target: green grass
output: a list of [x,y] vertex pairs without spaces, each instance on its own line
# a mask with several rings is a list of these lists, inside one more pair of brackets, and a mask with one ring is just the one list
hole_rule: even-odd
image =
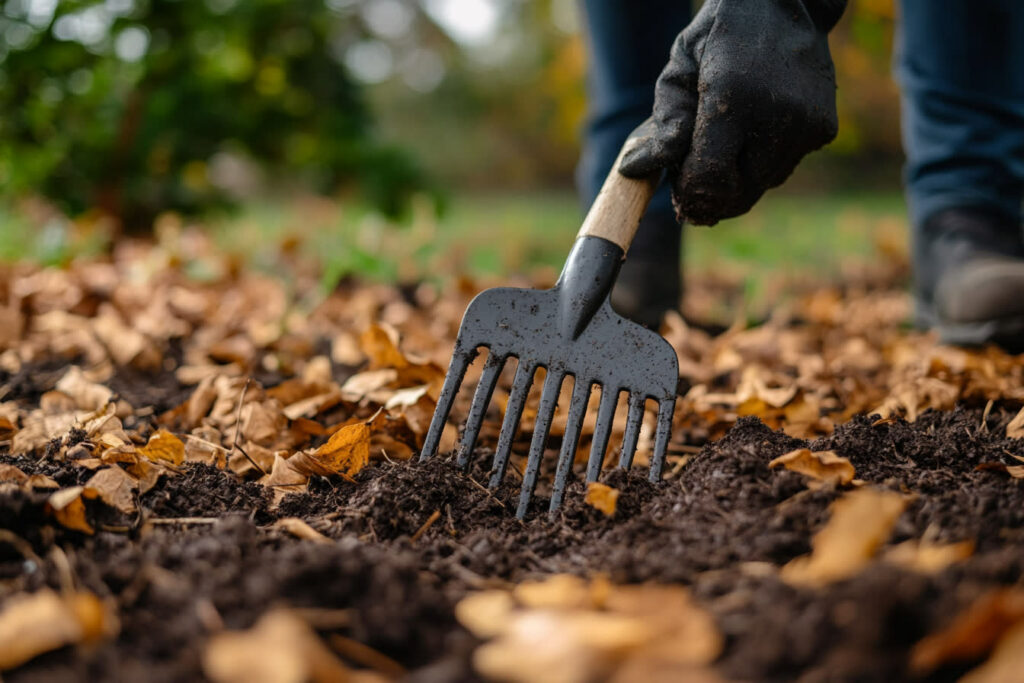
[[[686,227],[686,262],[692,268],[699,269],[741,266],[764,272],[793,269],[827,273],[852,260],[867,260],[875,255],[879,237],[903,239],[905,206],[900,193],[862,193],[842,195],[769,195],[747,215],[711,227],[693,226]],[[538,265],[560,267],[583,217],[576,198],[570,192],[562,195],[467,197],[453,203],[452,212],[438,224],[439,240],[466,253],[466,265],[471,272],[506,272],[510,270],[527,270]]]
[[62,265],[77,256],[92,256],[102,252],[104,248],[104,238],[94,231],[77,229],[72,222],[57,215],[31,221],[19,211],[0,202],[0,262],[26,261],[48,265]]
[[[240,252],[248,261],[273,267],[280,243],[288,237],[305,245],[305,251],[323,263],[329,279],[352,273],[380,280],[412,279],[457,274],[502,276],[561,266],[582,220],[582,212],[572,192],[541,194],[457,195],[446,214],[438,219],[428,205],[415,208],[412,218],[399,225],[391,224],[360,206],[252,204],[235,216],[212,223],[217,240],[228,250]],[[692,226],[686,228],[686,266],[692,271],[745,271],[756,277],[785,271],[827,274],[852,261],[867,261],[875,256],[879,240],[902,242],[905,238],[904,204],[899,193],[853,193],[841,195],[799,195],[771,194],[748,214],[711,228]]]
[[[457,195],[440,219],[427,203],[414,206],[409,219],[398,225],[387,222],[358,203],[317,200],[252,202],[233,215],[207,220],[206,226],[219,246],[257,269],[279,271],[284,245],[291,244],[321,264],[325,287],[350,274],[381,281],[444,279],[458,273],[479,276],[533,273],[540,267],[557,273],[580,225],[583,214],[572,192],[535,194]],[[686,263],[689,274],[709,272],[734,274],[756,292],[763,280],[781,273],[828,275],[848,263],[868,261],[876,256],[879,239],[888,243],[904,241],[905,226],[903,198],[896,192],[807,195],[771,193],[748,215],[712,227],[686,227]],[[77,255],[97,252],[96,238],[82,237],[69,222],[52,220],[39,229],[12,211],[0,209],[0,258],[6,261],[23,260],[60,264]]]

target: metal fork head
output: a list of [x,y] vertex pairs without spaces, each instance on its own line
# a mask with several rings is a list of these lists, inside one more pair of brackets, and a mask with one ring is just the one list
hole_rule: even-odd
[[[678,361],[674,350],[660,335],[614,313],[606,297],[617,272],[618,260],[611,274],[597,272],[589,282],[582,275],[594,273],[586,253],[603,247],[599,238],[579,239],[558,283],[550,290],[499,288],[483,291],[471,302],[463,318],[449,370],[421,455],[423,461],[435,454],[440,433],[467,368],[482,346],[488,350],[488,359],[476,391],[460,449],[459,463],[467,467],[483,417],[504,362],[513,357],[519,362],[495,455],[491,483],[494,487],[502,480],[524,403],[537,368],[544,368],[546,373],[517,514],[522,519],[532,497],[560,386],[567,375],[575,379],[550,508],[554,511],[561,504],[592,385],[598,385],[603,395],[588,465],[588,481],[595,480],[603,462],[616,401],[621,392],[628,392],[630,408],[620,465],[630,467],[646,399],[658,401],[659,419],[650,472],[651,481],[658,480],[665,457],[678,378]],[[607,260],[607,256],[599,253],[598,260]]]

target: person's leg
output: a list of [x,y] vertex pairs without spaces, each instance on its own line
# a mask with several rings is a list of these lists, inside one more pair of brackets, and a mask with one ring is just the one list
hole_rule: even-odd
[[[684,0],[582,0],[588,59],[588,111],[583,154],[577,169],[577,183],[585,208],[592,203],[628,134],[651,114],[656,80],[667,61],[672,42],[690,20],[690,5]],[[665,310],[677,307],[680,295],[681,230],[675,219],[668,184],[664,182],[655,195],[637,233],[612,296],[613,306],[621,313],[650,326],[656,326]]]
[[1024,190],[1024,3],[1019,0],[901,0],[902,13],[897,48],[897,71],[903,94],[903,136],[906,155],[905,181],[914,241],[915,286],[922,322],[938,327],[944,340],[955,343],[1004,342],[1024,331],[1024,247],[1021,237],[1021,203]]

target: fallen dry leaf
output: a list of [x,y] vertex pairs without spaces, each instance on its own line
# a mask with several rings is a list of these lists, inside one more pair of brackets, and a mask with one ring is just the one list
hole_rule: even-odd
[[1006,434],[1007,438],[1016,439],[1024,438],[1024,408],[1022,408],[1007,425],[1006,430]]
[[900,494],[868,488],[848,492],[832,505],[830,518],[825,527],[813,537],[811,555],[795,559],[783,567],[780,575],[785,581],[797,585],[818,586],[852,576],[869,564],[878,549],[890,535],[892,528],[906,505],[906,498]]
[[360,346],[363,353],[369,360],[371,370],[386,368],[402,369],[408,366],[409,362],[398,347],[398,334],[394,327],[374,324],[368,327],[360,336]]
[[398,372],[390,367],[384,369],[372,370],[356,374],[349,378],[341,387],[342,396],[346,399],[352,401],[360,401],[398,380]]
[[823,451],[813,452],[805,447],[791,451],[769,462],[769,468],[781,467],[808,476],[817,481],[846,485],[853,481],[855,474],[854,468],[850,461],[832,451]]
[[223,470],[227,465],[227,449],[220,445],[206,440],[198,436],[190,434],[186,436],[184,456],[186,462],[196,462],[217,467]]
[[47,501],[47,507],[56,520],[66,528],[77,530],[91,535],[95,531],[86,519],[86,512],[82,496],[85,489],[81,485],[60,490],[50,495]]
[[963,611],[943,630],[929,635],[914,646],[910,658],[910,669],[920,675],[928,674],[946,663],[971,661],[983,656],[1011,629],[1024,622],[1024,590],[1009,589],[999,589],[982,596]]
[[23,488],[30,489],[59,489],[60,487],[59,483],[47,475],[41,474],[33,474],[23,483]]
[[556,611],[538,610],[512,614],[502,633],[493,640],[478,647],[473,656],[474,668],[487,679],[528,683],[571,683],[598,680],[617,668],[628,655],[640,649],[644,642],[656,635],[641,619],[619,615],[584,611],[563,613]]
[[335,336],[332,341],[331,350],[331,360],[341,365],[356,366],[362,363],[366,359],[355,336],[350,333],[342,332]]
[[280,519],[273,524],[272,528],[280,529],[300,539],[313,541],[318,543],[329,544],[332,542],[328,537],[312,528],[310,525],[301,519],[294,517],[289,517]]
[[56,384],[55,389],[72,399],[76,409],[94,411],[100,410],[110,402],[113,396],[113,391],[105,386],[87,379],[79,366],[71,366]]
[[637,586],[615,586],[602,579],[592,582],[569,575],[555,575],[545,580],[522,584],[513,591],[491,590],[466,596],[455,608],[458,620],[477,637],[491,639],[476,650],[473,659],[476,670],[488,679],[548,683],[570,683],[611,678],[641,664],[654,661],[670,680],[690,680],[685,677],[703,672],[709,676],[699,680],[716,680],[705,667],[719,655],[723,642],[711,616],[693,604],[685,587],[648,584]]
[[598,482],[590,482],[587,486],[584,502],[609,517],[613,517],[615,513],[618,498],[620,494],[619,490]]
[[11,419],[5,416],[0,416],[0,442],[10,441],[17,432],[18,430],[15,424],[11,420]]
[[136,511],[135,498],[135,493],[138,487],[138,481],[132,477],[119,467],[115,465],[97,471],[85,484],[86,491],[93,491],[107,504],[126,514],[130,514]]
[[556,574],[540,580],[522,582],[513,589],[512,596],[519,605],[530,608],[600,608],[605,606],[612,587],[611,583],[601,576],[585,582],[575,575],[563,574]]
[[975,471],[990,471],[999,472],[1007,474],[1014,479],[1024,479],[1024,465],[1007,465],[1004,463],[993,462],[989,463],[982,463],[976,466]]
[[303,474],[324,476],[339,475],[351,477],[358,473],[369,461],[369,451],[371,436],[371,430],[367,424],[361,422],[344,426],[333,434],[327,442],[311,453],[298,453],[289,460],[293,469]]
[[946,544],[939,544],[921,540],[909,540],[886,549],[882,556],[883,561],[903,567],[922,574],[933,574],[941,571],[951,565],[968,559],[974,553],[974,543],[970,541]]
[[[425,384],[430,385],[440,384],[444,377],[444,371],[432,362],[411,358],[400,350],[398,342],[398,332],[392,326],[385,324],[375,324],[369,326],[360,337],[360,347],[369,360],[368,373],[385,371],[389,370],[395,373],[390,381],[391,391]],[[352,379],[343,386],[343,391],[353,391]],[[384,396],[376,396],[377,402],[382,403],[388,399]]]
[[1010,681],[1020,680],[1024,671],[1024,622],[1019,622],[1000,638],[992,654],[985,663],[971,671],[961,679],[959,683],[1006,683]]
[[14,595],[6,601],[0,615],[0,671],[7,670],[18,666],[41,654],[72,644],[93,642],[114,634],[117,629],[117,620],[96,596],[88,592],[78,592],[64,597],[47,587],[34,593]]
[[138,452],[150,461],[167,463],[173,466],[180,466],[185,460],[185,446],[179,438],[166,430],[160,429],[152,434],[145,446],[139,447]]
[[243,631],[226,631],[212,636],[202,656],[203,672],[215,683],[334,683],[341,681],[379,681],[385,679],[370,673],[352,671],[333,654],[304,620],[294,613],[285,609],[275,609],[263,615],[251,629]]
[[286,495],[290,493],[298,493],[305,490],[309,475],[296,470],[293,463],[297,456],[287,459],[279,454],[275,454],[271,471],[264,477],[259,480],[261,484],[271,489],[273,493],[275,506]]
[[28,480],[28,475],[16,466],[7,464],[0,464],[0,483],[9,482],[20,485]]
[[496,589],[471,593],[456,604],[455,615],[459,622],[471,632],[479,638],[490,638],[498,636],[507,628],[509,620],[516,607],[516,602],[509,591]]
[[50,477],[46,475],[40,474],[26,475],[22,470],[15,466],[7,464],[0,464],[0,484],[4,483],[17,485],[24,490],[41,489],[56,489],[60,488],[59,484]]

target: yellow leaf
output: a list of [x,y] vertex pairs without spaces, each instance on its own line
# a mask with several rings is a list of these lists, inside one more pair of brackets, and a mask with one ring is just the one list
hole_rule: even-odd
[[81,497],[85,488],[81,486],[76,486],[57,491],[49,496],[47,506],[58,522],[66,528],[81,531],[87,534],[93,534],[94,530],[86,519],[86,510]]
[[611,517],[615,514],[617,501],[620,494],[618,490],[598,482],[589,482],[584,502],[605,514],[606,516]]
[[773,460],[769,464],[770,469],[782,466],[789,470],[808,476],[815,480],[843,485],[847,485],[854,479],[855,471],[849,460],[836,454],[832,451],[813,452],[806,448],[802,448],[787,453]]
[[488,680],[512,681],[518,683],[583,683],[594,680],[601,680],[632,652],[659,636],[639,618],[599,612],[536,610],[512,614],[506,629],[500,636],[478,648],[473,657],[474,667]]
[[8,417],[0,416],[0,441],[6,441],[12,439],[18,430]]
[[202,658],[203,671],[213,683],[297,683],[301,681],[320,683],[355,680],[353,673],[327,648],[308,624],[294,613],[284,609],[275,609],[262,616],[255,626],[245,631],[225,631],[211,637]]
[[973,553],[975,544],[971,541],[947,544],[937,544],[921,540],[909,540],[887,549],[883,556],[885,561],[911,570],[923,574],[933,574],[941,571],[950,565],[968,559]]
[[662,662],[686,666],[710,664],[717,658],[723,647],[723,640],[712,615],[695,604],[687,590],[681,586],[671,585],[643,584],[631,586],[613,586],[608,593],[605,609],[641,618],[649,627],[661,632],[661,636],[645,644],[642,650],[644,660],[656,659]]
[[315,474],[323,476],[338,475],[351,477],[358,473],[369,461],[369,451],[371,436],[370,427],[362,422],[343,427],[333,434],[330,439],[313,453],[298,453],[290,459],[293,468],[299,472],[308,475]]
[[119,467],[115,465],[98,471],[86,482],[85,486],[87,491],[91,489],[107,504],[126,514],[134,513],[136,509],[134,493],[138,486],[138,482]]
[[392,328],[387,328],[375,324],[366,329],[360,336],[360,345],[363,352],[369,359],[370,370],[385,368],[403,369],[410,364],[398,347],[397,332]]
[[1008,681],[1019,680],[1024,669],[1024,621],[1021,621],[1001,638],[990,658],[981,666],[971,671],[961,679],[961,683],[1004,683]]
[[1024,437],[1024,408],[1022,408],[1012,420],[1007,424],[1006,431],[1007,438],[1018,439]]
[[146,445],[137,450],[149,460],[156,462],[162,461],[174,466],[179,466],[184,462],[185,454],[185,448],[183,442],[175,435],[165,430],[161,429],[153,433]]
[[724,643],[712,616],[694,603],[685,587],[670,585],[615,586],[602,577],[591,581],[568,575],[555,575],[546,579],[521,584],[512,591],[490,590],[468,595],[456,605],[456,618],[476,636],[488,641],[474,652],[473,665],[484,678],[529,683],[570,683],[597,680],[647,680],[631,678],[628,672],[643,670],[642,663],[656,661],[661,680],[718,680],[707,666],[718,657]]
[[605,579],[596,579],[590,581],[568,574],[558,574],[539,581],[528,581],[521,583],[515,587],[513,594],[517,602],[525,607],[544,608],[601,607],[606,599],[609,585]]
[[1014,625],[1024,623],[1024,592],[1019,589],[998,589],[984,595],[964,610],[943,630],[929,635],[915,645],[910,655],[910,668],[914,673],[923,676],[948,663],[976,660],[990,651],[993,647]]
[[455,616],[460,623],[478,638],[489,638],[499,635],[507,628],[509,619],[515,607],[515,602],[509,592],[505,590],[496,589],[473,593],[458,602],[455,609]]
[[116,620],[95,595],[83,591],[63,598],[51,589],[45,588],[35,593],[17,595],[9,598],[0,614],[0,671],[16,667],[39,655],[71,644],[95,641],[116,631]]
[[832,504],[832,515],[825,527],[813,537],[811,555],[797,558],[782,568],[781,577],[791,584],[817,586],[853,576],[868,564],[878,549],[890,535],[892,528],[906,505],[906,498],[896,493],[865,488],[848,493]]

